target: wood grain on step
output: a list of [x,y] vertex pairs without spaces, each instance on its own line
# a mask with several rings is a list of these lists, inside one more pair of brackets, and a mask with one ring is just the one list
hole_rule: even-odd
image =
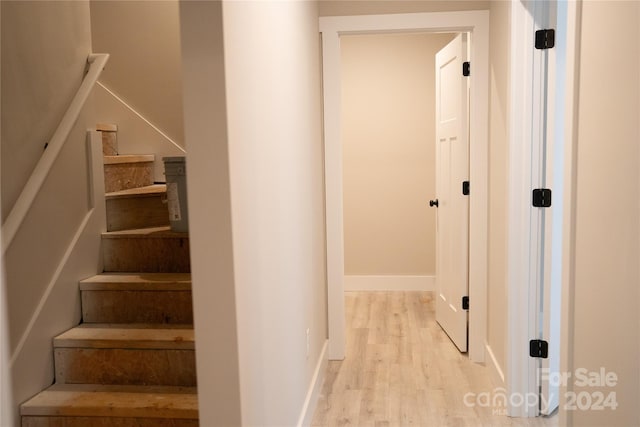
[[194,349],[194,329],[184,329],[164,328],[160,329],[140,328],[91,327],[76,327],[54,338],[54,348],[68,347],[89,348],[127,348],[150,349]]
[[115,124],[107,123],[100,123],[96,124],[96,129],[97,131],[106,132],[117,132],[118,128],[119,127]]
[[167,272],[186,273],[190,272],[190,259],[188,233],[172,232],[169,227],[154,228],[103,233],[102,237],[104,272]]
[[171,325],[166,323],[82,323],[75,327],[78,328],[112,328],[135,329],[193,329],[193,324],[182,324],[176,323]]
[[147,196],[152,196],[162,194],[166,194],[166,184],[155,184],[147,186],[131,189],[123,190],[115,192],[106,193],[104,197],[108,200],[118,198],[138,197]]
[[102,237],[108,239],[116,239],[137,238],[141,239],[150,238],[188,238],[188,232],[175,232],[171,231],[170,227],[155,227],[153,228],[136,229],[102,233]]
[[56,376],[56,382],[60,384],[98,384],[143,385],[192,386],[197,385],[195,361],[195,352],[190,350],[145,349],[93,348],[56,348],[54,353]]
[[[161,419],[171,418],[198,420],[198,406],[196,388],[168,387],[77,385],[60,385],[56,384],[31,399],[22,405],[21,412],[22,416],[101,417],[150,418]],[[76,426],[94,426],[93,422],[88,424],[72,424]]]
[[104,164],[105,193],[152,185],[153,183],[153,162],[147,162],[143,163],[120,163]]
[[164,192],[152,194],[148,193],[137,196],[119,197],[107,197],[106,202],[107,231],[115,231],[153,227],[167,226],[170,224],[167,204],[163,201],[164,197]]
[[118,155],[117,132],[115,131],[107,130],[103,130],[101,135],[102,137],[102,143],[103,155],[108,156]]
[[110,274],[99,274],[83,280],[80,283],[80,290],[109,290],[113,291],[118,290],[138,290],[142,291],[163,290],[178,291],[191,289],[191,273],[141,273],[137,274],[121,273],[112,273]]
[[155,289],[149,290],[85,290],[81,291],[83,322],[88,323],[168,323],[193,324],[192,294],[190,290],[172,291],[163,289],[156,284]]
[[140,163],[155,162],[155,155],[151,154],[140,154],[136,155],[126,154],[119,154],[121,155],[109,156],[104,155],[104,165],[120,164],[127,163]]
[[54,417],[33,417],[30,416],[22,418],[22,427],[199,427],[199,420],[195,419],[175,419],[167,418],[163,419],[153,418],[147,418],[102,417],[91,416],[89,417],[62,417],[58,416]]

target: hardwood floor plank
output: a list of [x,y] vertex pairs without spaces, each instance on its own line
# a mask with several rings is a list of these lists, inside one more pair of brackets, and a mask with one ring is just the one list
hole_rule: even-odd
[[473,399],[467,399],[472,405],[465,404],[466,393],[488,393],[492,395],[499,393],[491,382],[487,367],[470,362],[465,354],[460,353],[435,320],[435,302],[432,292],[346,292],[345,297],[345,316],[347,320],[346,360],[329,362],[317,408],[312,422],[312,426],[329,426],[395,427],[399,426],[502,427],[557,427],[557,417],[522,419],[509,418],[505,414],[504,407],[479,404]]

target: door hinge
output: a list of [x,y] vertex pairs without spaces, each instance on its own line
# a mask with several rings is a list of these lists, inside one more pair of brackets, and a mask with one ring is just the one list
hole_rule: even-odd
[[529,345],[529,351],[530,357],[541,358],[548,358],[548,342],[543,340],[530,340]]
[[545,208],[551,206],[552,198],[552,193],[550,189],[534,189],[532,197],[532,205],[535,207],[541,207]]
[[465,196],[470,194],[469,191],[470,193],[469,181],[463,181],[462,186],[462,194],[465,195]]
[[463,76],[470,76],[470,62],[466,61],[467,62],[463,62],[463,66],[462,68],[463,72]]
[[462,299],[462,309],[465,310],[469,310],[469,297],[467,296],[463,296]]
[[544,30],[539,30],[535,32],[535,49],[547,49],[555,47],[555,29],[542,29]]

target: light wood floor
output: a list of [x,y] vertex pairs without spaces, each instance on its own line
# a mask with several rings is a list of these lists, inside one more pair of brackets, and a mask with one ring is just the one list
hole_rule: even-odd
[[513,419],[504,415],[504,407],[465,406],[465,393],[476,393],[467,397],[467,402],[476,403],[475,396],[481,393],[497,394],[489,376],[488,368],[469,361],[466,355],[460,353],[435,321],[433,294],[429,292],[347,292],[346,297],[347,337],[347,353],[344,361],[330,361],[312,426],[369,426],[373,427],[418,426],[526,426],[550,427],[557,425],[557,416],[549,418]]

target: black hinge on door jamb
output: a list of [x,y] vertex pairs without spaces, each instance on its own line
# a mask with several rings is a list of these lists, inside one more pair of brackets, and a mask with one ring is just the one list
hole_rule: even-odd
[[552,193],[550,189],[534,189],[532,193],[532,203],[533,207],[541,207],[543,208],[550,207],[552,202]]
[[470,62],[466,61],[468,62],[463,62],[463,76],[470,76]]
[[469,181],[463,181],[462,186],[462,194],[465,195],[465,196],[470,194],[470,186]]
[[469,297],[467,296],[463,296],[462,299],[462,309],[465,310],[469,310]]
[[530,340],[529,345],[530,346],[529,351],[530,357],[539,358],[548,358],[548,342],[543,340]]
[[535,49],[549,49],[555,46],[555,29],[543,29],[535,32]]

